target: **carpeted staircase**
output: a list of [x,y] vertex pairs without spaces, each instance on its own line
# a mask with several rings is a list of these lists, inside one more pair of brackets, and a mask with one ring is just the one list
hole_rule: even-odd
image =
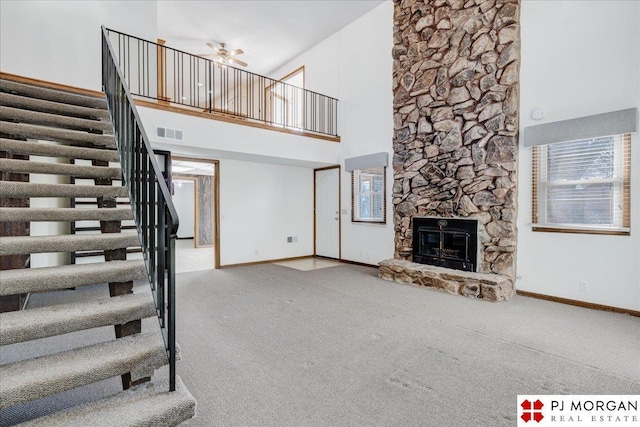
[[[3,417],[2,410],[110,378],[120,376],[126,390],[113,396],[28,421],[25,425],[42,426],[175,426],[195,415],[195,401],[177,377],[176,391],[170,392],[166,381],[149,379],[155,371],[169,362],[160,330],[141,331],[140,320],[157,316],[151,292],[133,293],[133,281],[148,280],[144,261],[127,259],[127,249],[141,245],[136,232],[120,232],[120,223],[133,219],[125,188],[120,185],[121,172],[106,101],[100,98],[8,80],[0,79],[0,168],[3,179],[0,183],[2,206],[24,206],[20,207],[0,207],[0,222],[5,223],[100,221],[101,232],[40,236],[0,235],[0,257],[23,256],[40,253],[102,252],[99,262],[35,268],[16,268],[0,270],[0,296],[54,292],[69,292],[70,288],[101,285],[109,288],[111,297],[0,313],[0,345],[7,346],[33,341],[33,349],[44,338],[113,325],[118,338],[83,347],[12,362],[0,366],[0,425],[11,425],[11,420]],[[70,201],[66,206],[74,206],[76,201],[86,201],[74,207],[50,208],[25,207],[25,203],[11,202],[35,198],[59,198]],[[37,174],[53,177],[51,183],[10,181],[6,178]],[[51,159],[47,161],[29,160],[29,155]]]

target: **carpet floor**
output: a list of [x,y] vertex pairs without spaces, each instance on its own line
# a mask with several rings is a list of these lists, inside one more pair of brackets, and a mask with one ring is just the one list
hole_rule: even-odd
[[517,394],[640,394],[640,319],[631,316],[604,312],[517,296],[505,303],[477,301],[432,290],[384,281],[376,277],[377,269],[347,265],[311,271],[300,271],[271,264],[180,274],[178,284],[179,317],[178,336],[184,354],[178,372],[198,401],[198,417],[188,422],[189,426],[514,426],[517,419]]
[[[177,372],[198,402],[198,417],[185,423],[190,426],[514,426],[517,421],[517,394],[640,394],[640,318],[598,311],[517,296],[502,304],[477,301],[433,290],[384,281],[376,277],[377,269],[349,265],[306,271],[270,264],[177,274],[178,325],[176,334],[183,354]],[[82,401],[115,393],[119,388],[119,379],[112,379],[8,410],[0,418],[0,425],[8,425]],[[101,328],[2,348],[1,363],[20,360],[26,352],[40,351],[44,354],[92,342],[112,339],[113,328]],[[51,301],[47,294],[33,295],[29,306],[67,302],[106,293],[106,284],[69,292],[61,301]],[[142,328],[158,327],[155,319],[146,319]],[[167,376],[165,368],[154,375],[154,379]]]

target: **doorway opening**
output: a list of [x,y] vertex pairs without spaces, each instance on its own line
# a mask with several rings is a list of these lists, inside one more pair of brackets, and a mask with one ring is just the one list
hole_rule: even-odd
[[176,244],[176,273],[219,268],[220,263],[219,242],[219,164],[218,160],[192,158],[179,156],[171,156],[171,176],[173,201],[178,213],[180,223]]

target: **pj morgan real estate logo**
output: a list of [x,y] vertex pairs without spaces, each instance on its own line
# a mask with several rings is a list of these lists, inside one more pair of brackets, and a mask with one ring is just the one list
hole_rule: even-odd
[[560,426],[564,427],[583,426],[615,427],[640,426],[640,395],[518,395],[517,402],[517,409],[518,413],[517,422],[517,427],[546,426]]

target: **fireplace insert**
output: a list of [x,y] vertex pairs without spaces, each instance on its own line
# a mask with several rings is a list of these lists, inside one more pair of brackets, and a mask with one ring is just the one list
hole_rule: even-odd
[[413,217],[413,262],[432,265],[467,271],[476,271],[477,259],[477,220]]

